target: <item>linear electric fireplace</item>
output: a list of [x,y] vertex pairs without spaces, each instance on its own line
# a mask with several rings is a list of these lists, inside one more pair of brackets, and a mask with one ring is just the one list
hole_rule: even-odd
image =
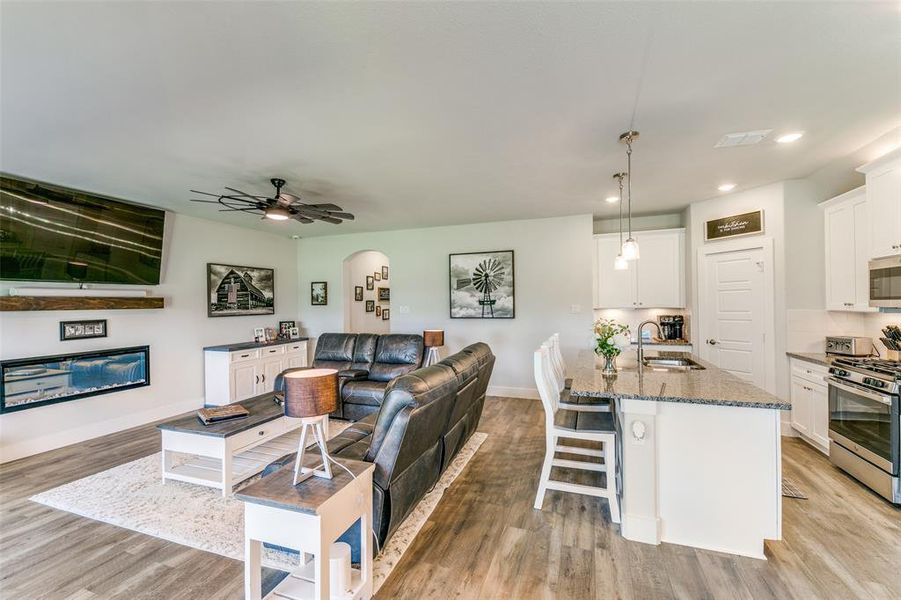
[[125,348],[0,361],[0,413],[15,411],[150,385],[149,345]]

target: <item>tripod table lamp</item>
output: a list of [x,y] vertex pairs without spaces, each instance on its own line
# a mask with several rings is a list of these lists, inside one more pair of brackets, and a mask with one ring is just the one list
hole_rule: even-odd
[[[338,377],[336,369],[313,369],[295,370],[283,373],[285,400],[285,415],[289,417],[301,418],[302,429],[295,463],[293,485],[314,476],[331,479],[332,474],[323,424],[328,414],[337,409],[338,387]],[[303,459],[309,432],[320,450],[323,464],[312,468],[303,466]]]
[[424,330],[423,335],[424,345],[428,351],[423,366],[428,366],[437,363],[440,359],[438,352],[438,348],[444,346],[444,330],[436,329],[431,330]]

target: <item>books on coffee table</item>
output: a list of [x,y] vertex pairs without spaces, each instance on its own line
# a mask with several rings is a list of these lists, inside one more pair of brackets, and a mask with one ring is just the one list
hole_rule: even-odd
[[249,411],[241,405],[234,404],[216,407],[205,408],[197,411],[197,416],[204,425],[209,425],[213,423],[230,420],[243,418],[249,416]]

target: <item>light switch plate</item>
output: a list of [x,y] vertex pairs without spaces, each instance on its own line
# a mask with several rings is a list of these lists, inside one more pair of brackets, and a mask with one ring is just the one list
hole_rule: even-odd
[[398,312],[401,314],[409,314],[410,312],[410,307],[407,305],[402,305],[398,307]]
[[581,305],[577,304],[572,304],[570,310],[571,314],[576,314],[581,313]]

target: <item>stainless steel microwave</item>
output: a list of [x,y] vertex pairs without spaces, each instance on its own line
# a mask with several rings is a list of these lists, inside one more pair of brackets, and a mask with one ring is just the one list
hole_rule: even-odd
[[869,261],[868,265],[869,279],[869,306],[883,308],[901,308],[901,256],[893,256]]

